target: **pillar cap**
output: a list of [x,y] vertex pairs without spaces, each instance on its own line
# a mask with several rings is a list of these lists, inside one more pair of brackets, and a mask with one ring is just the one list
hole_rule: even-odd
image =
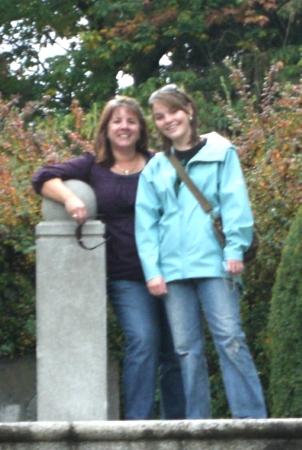
[[[87,212],[89,218],[96,218],[97,214],[97,203],[95,194],[93,190],[90,185],[84,182],[79,180],[72,179],[70,180],[64,181],[64,184],[85,203],[86,208]],[[42,213],[44,221],[69,221],[73,220],[67,212],[63,204],[45,197],[43,197],[42,204]]]

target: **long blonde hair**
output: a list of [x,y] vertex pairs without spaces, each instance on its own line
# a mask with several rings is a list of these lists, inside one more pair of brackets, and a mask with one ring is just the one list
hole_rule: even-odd
[[134,98],[123,96],[117,96],[106,104],[102,112],[99,124],[96,133],[94,143],[94,149],[96,156],[96,161],[107,167],[111,167],[115,162],[111,147],[111,143],[107,135],[108,124],[114,111],[119,107],[124,106],[135,114],[138,118],[140,130],[140,136],[136,144],[136,152],[148,155],[148,130],[146,121],[141,108],[138,103]]

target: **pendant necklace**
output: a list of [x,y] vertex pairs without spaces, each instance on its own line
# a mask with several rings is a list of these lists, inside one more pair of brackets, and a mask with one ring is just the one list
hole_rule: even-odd
[[134,165],[129,169],[125,169],[120,166],[115,162],[115,166],[125,175],[128,175],[132,173],[132,172],[135,168],[137,164],[137,157],[136,155],[134,159],[136,160]]

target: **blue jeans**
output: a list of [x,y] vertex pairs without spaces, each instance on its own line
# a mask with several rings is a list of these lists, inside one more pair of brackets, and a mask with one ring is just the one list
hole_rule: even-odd
[[124,333],[125,339],[125,354],[123,368],[123,385],[126,420],[145,420],[154,418],[154,408],[157,374],[157,370],[159,367],[162,419],[183,419],[185,415],[185,404],[180,366],[178,357],[175,352],[164,306],[162,300],[151,296],[143,282],[120,280],[111,280],[108,284],[109,299]]
[[168,293],[165,297],[165,305],[172,332],[175,348],[180,358],[186,402],[186,419],[209,418],[211,415],[209,382],[206,357],[202,315],[204,316],[209,326],[218,355],[227,397],[233,418],[265,418],[267,414],[261,385],[241,328],[240,313],[239,307],[240,297],[238,286],[226,279],[218,278],[200,278],[168,282]]

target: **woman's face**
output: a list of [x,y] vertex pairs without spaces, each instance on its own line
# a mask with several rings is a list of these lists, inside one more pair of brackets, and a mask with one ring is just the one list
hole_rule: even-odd
[[191,135],[190,116],[193,112],[191,107],[188,108],[188,112],[170,105],[163,103],[159,101],[154,101],[152,108],[153,118],[156,126],[159,131],[165,136],[171,140],[174,147],[180,150],[184,150],[189,148],[189,143]]
[[110,141],[112,149],[135,149],[136,144],[140,136],[140,127],[139,120],[136,114],[126,107],[124,106],[120,106],[115,109],[108,123],[107,130],[107,136]]

